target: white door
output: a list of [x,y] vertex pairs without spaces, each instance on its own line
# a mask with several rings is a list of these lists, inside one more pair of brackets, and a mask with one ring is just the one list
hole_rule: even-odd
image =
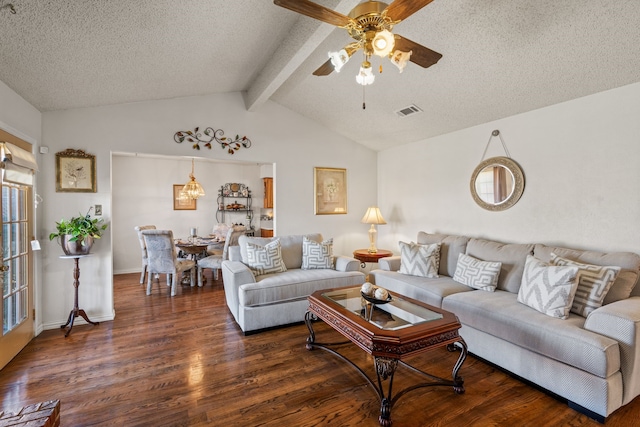
[[33,270],[29,248],[31,224],[31,187],[9,183],[2,183],[2,197],[0,203],[2,225],[0,229],[2,244],[0,251],[2,261],[0,275],[0,285],[2,289],[2,303],[0,307],[0,317],[2,325],[2,333],[0,337],[0,369],[6,365],[13,357],[19,353],[34,336],[33,285]]

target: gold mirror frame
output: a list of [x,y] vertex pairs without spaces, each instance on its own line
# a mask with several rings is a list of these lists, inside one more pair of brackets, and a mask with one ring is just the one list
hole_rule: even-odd
[[[523,172],[519,164],[510,158],[506,157],[493,157],[483,161],[477,166],[472,175],[470,183],[470,191],[475,202],[481,207],[490,211],[502,211],[508,209],[517,203],[524,191],[525,180]],[[480,173],[486,168],[493,165],[501,166],[510,171],[513,176],[514,182],[514,187],[509,197],[500,203],[494,204],[489,203],[481,199],[476,190],[476,181]]]

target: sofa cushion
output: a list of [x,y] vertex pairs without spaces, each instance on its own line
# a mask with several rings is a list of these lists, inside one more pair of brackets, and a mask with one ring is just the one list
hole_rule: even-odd
[[[246,244],[251,243],[263,246],[276,239],[280,239],[282,258],[287,269],[301,268],[302,262],[302,249],[303,235],[289,235],[285,236],[282,236],[270,238],[240,236],[238,243],[240,247],[242,262],[248,265],[247,260]],[[317,233],[306,235],[309,239],[318,242],[322,242],[322,235]]]
[[302,256],[302,264],[301,268],[306,270],[313,269],[326,269],[324,268],[333,269],[335,266],[335,259],[333,256],[333,238],[329,239],[320,243],[311,240],[305,236],[303,237]]
[[621,267],[611,266],[598,266],[590,264],[579,263],[559,256],[551,252],[551,265],[569,265],[579,267],[577,278],[578,285],[571,310],[571,311],[584,317],[586,317],[594,310],[602,306],[605,297],[620,271]]
[[607,378],[620,369],[620,353],[617,341],[599,334],[583,329],[585,318],[571,313],[566,321],[548,316],[517,302],[517,296],[513,293],[497,290],[493,293],[476,291],[452,294],[443,300],[442,308],[455,313],[463,324],[527,349],[531,351],[578,368],[602,378]]
[[440,234],[431,234],[420,231],[417,236],[417,244],[430,244],[439,243],[441,244],[439,269],[438,274],[453,277],[458,261],[458,255],[461,253],[465,253],[469,238],[464,236],[460,236]]
[[522,283],[517,296],[517,301],[547,315],[567,320],[577,287],[577,280],[578,266],[556,266],[545,263],[528,254],[522,279]]
[[471,287],[477,289],[491,292],[495,291],[501,267],[501,262],[496,262],[482,261],[465,254],[460,253],[458,257],[458,263],[453,278],[455,281]]
[[426,279],[422,277],[405,275],[392,271],[376,270],[372,272],[376,286],[382,287],[388,290],[426,303],[437,307],[441,306],[443,298],[454,293],[474,291],[474,289],[454,281],[451,277],[443,276],[433,279]]
[[532,244],[506,244],[488,240],[471,238],[467,244],[466,249],[466,254],[478,259],[486,261],[502,262],[501,271],[498,280],[497,289],[504,290],[514,293],[518,293],[526,260],[526,256],[532,254],[534,245]]
[[401,258],[401,263],[399,272],[403,274],[431,278],[438,278],[438,273],[440,250],[440,244],[422,245],[411,242],[407,243],[400,241],[399,243]]
[[[312,270],[290,269],[285,272],[274,275],[257,276],[255,283],[241,284],[238,289],[238,302],[241,307],[249,307],[282,302],[305,298],[317,290],[347,286],[360,286],[363,282],[363,274],[358,271],[344,272],[328,269]],[[300,321],[304,320],[301,316]]]
[[287,269],[282,258],[281,247],[279,239],[275,239],[264,246],[260,246],[252,243],[247,243],[246,248],[248,265],[256,275],[261,275],[285,272]]
[[622,268],[616,279],[605,297],[603,304],[607,304],[628,298],[631,294],[638,280],[640,269],[640,255],[629,252],[613,252],[609,253],[592,251],[587,251],[548,246],[541,244],[536,244],[534,250],[535,256],[545,262],[550,262],[550,257],[552,252],[561,257],[582,263],[606,266],[618,266]]

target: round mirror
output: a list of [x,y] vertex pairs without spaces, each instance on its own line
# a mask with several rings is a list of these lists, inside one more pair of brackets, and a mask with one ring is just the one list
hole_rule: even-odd
[[477,204],[486,210],[498,211],[507,209],[514,205],[520,198],[524,190],[524,176],[521,168],[516,162],[507,157],[494,157],[484,161],[475,169],[470,182],[470,189],[473,197]]

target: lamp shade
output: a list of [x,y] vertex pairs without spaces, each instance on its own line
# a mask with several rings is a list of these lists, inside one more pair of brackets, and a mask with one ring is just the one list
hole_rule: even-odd
[[197,182],[194,175],[194,159],[192,159],[192,170],[190,176],[190,181],[186,183],[180,192],[180,196],[179,197],[181,200],[186,199],[197,199],[205,195],[205,192],[200,183]]
[[375,37],[373,38],[372,45],[373,53],[381,57],[385,57],[391,53],[395,45],[395,39],[393,34],[389,31],[385,29],[376,33]]
[[361,221],[362,223],[373,224],[386,224],[386,222],[382,216],[379,208],[374,206],[370,206],[367,210],[364,216]]

